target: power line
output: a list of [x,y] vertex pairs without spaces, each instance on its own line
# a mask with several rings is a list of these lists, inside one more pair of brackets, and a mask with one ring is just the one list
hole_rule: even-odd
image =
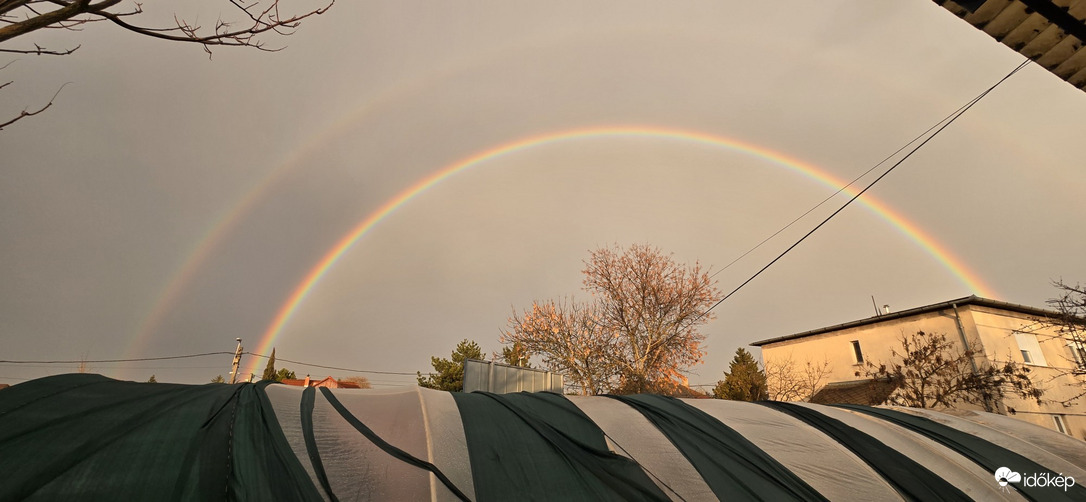
[[[417,376],[417,373],[413,372],[409,373],[405,372],[395,372],[357,369],[313,364],[276,357],[276,361],[280,361],[305,366],[353,372],[358,373],[367,373],[391,375],[404,375]],[[249,352],[244,352],[246,354],[267,359],[271,356]]]
[[796,247],[847,207],[926,144],[993,90],[1016,73],[1029,64],[1031,60],[1026,59],[1012,71],[962,107],[929,136],[912,149],[903,157],[847,201],[839,208],[823,220],[767,264],[729,293],[710,307],[698,317],[703,317],[737,292],[782,258],[789,252]]
[[[113,370],[126,370],[149,369],[175,370],[222,369],[224,365],[208,366],[120,366],[114,365],[108,366],[104,364],[118,364],[116,363],[95,363],[94,369]],[[22,368],[55,368],[55,365],[43,364],[28,364],[19,366]]]
[[807,210],[791,221],[734,259],[712,274],[710,278],[714,277],[730,267],[817,209],[834,198],[849,187],[855,184],[861,179],[918,141],[945,122],[951,119],[969,105],[963,105],[926,130],[867,170],[860,174],[838,189],[833,193]]
[[147,361],[170,360],[212,356],[215,355],[233,355],[233,352],[219,351],[221,352],[214,352],[173,356],[146,358],[118,359],[96,360],[0,360],[0,363],[7,364],[70,364],[93,363],[106,363],[129,362]]

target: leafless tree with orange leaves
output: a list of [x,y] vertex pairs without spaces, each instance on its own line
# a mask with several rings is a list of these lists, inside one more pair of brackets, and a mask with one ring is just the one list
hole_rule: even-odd
[[612,357],[619,349],[616,339],[604,330],[592,304],[578,303],[571,298],[564,300],[550,300],[543,302],[534,302],[531,308],[519,315],[515,310],[509,320],[509,327],[500,335],[500,341],[511,346],[520,347],[523,353],[540,355],[544,366],[553,371],[562,373],[575,389],[586,395],[595,395],[611,391],[618,376],[618,366]]
[[702,361],[704,336],[698,329],[713,318],[707,311],[722,296],[710,277],[697,261],[692,267],[676,263],[672,257],[649,245],[636,244],[626,248],[601,248],[591,252],[584,269],[584,289],[594,297],[591,303],[578,303],[572,300],[537,302],[521,316],[514,312],[500,338],[501,343],[520,343],[532,353],[542,355],[544,364],[553,370],[566,373],[584,393],[670,393],[687,383],[683,373]]
[[[103,22],[143,36],[176,42],[186,42],[200,45],[210,58],[214,46],[243,46],[265,51],[279,51],[282,47],[266,45],[263,36],[289,36],[305,18],[324,13],[332,6],[335,0],[296,0],[293,5],[306,5],[288,13],[281,6],[280,0],[255,0],[249,3],[242,0],[227,0],[223,3],[224,11],[232,13],[230,18],[219,17],[209,26],[162,10],[161,4],[156,4],[145,12],[143,3],[126,0],[0,0],[0,52],[41,56],[73,54],[81,46],[61,47],[46,47],[33,42],[22,43],[26,36],[44,29],[79,31],[89,24]],[[39,114],[51,106],[59,93],[59,88],[49,102],[35,109],[26,108],[8,120],[0,119],[0,129],[27,117]],[[13,82],[0,82],[0,90]],[[0,71],[11,65],[10,61],[0,66]]]

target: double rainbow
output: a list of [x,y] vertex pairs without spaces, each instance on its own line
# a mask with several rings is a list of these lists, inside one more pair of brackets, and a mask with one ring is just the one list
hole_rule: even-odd
[[[376,225],[412,199],[451,176],[500,157],[543,146],[575,140],[618,137],[668,139],[702,144],[742,152],[807,176],[837,190],[847,183],[821,169],[794,158],[758,145],[720,136],[684,130],[641,126],[601,127],[569,130],[529,137],[494,147],[447,166],[402,191],[371,213],[340,239],[306,275],[278,310],[274,318],[260,337],[256,351],[265,354],[269,352],[288,321],[321,279],[352,246]],[[874,198],[866,195],[858,201],[890,223],[915,242],[953,274],[972,292],[984,296],[994,296],[979,277],[945,247],[911,221]],[[258,364],[254,357],[247,372],[256,372]],[[853,196],[857,191],[850,186],[845,192]]]

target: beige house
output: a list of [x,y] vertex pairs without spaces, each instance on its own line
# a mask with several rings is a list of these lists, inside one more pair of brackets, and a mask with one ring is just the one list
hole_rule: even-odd
[[[882,399],[893,389],[878,388],[862,378],[864,363],[890,362],[892,349],[900,346],[900,337],[920,331],[944,334],[959,352],[967,343],[977,354],[973,362],[980,368],[1009,361],[1027,365],[1034,384],[1045,391],[1042,404],[1010,395],[1001,403],[993,403],[991,411],[1005,414],[1082,439],[1086,438],[1086,397],[1074,398],[1086,391],[1086,348],[1081,339],[1075,341],[1068,335],[1061,335],[1044,321],[1056,313],[1047,310],[971,296],[949,301],[799,333],[755,342],[751,344],[761,349],[763,362],[770,365],[790,361],[802,364],[806,361],[829,362],[820,402],[847,402],[859,392]],[[983,406],[965,406],[961,408],[983,409]]]

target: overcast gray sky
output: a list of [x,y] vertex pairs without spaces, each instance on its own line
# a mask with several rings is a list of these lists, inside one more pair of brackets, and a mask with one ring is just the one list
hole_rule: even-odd
[[[1023,58],[929,1],[869,2],[802,2],[340,2],[326,15],[307,20],[281,53],[220,49],[210,62],[199,47],[147,39],[100,23],[80,33],[47,33],[8,43],[82,43],[70,57],[18,57],[0,76],[15,82],[0,93],[0,117],[46,101],[61,84],[71,81],[48,111],[0,131],[0,359],[111,359],[233,350],[236,336],[252,351],[306,276],[345,235],[403,191],[472,156],[526,139],[581,129],[617,127],[707,135],[772,151],[846,181],[861,173],[1011,71]],[[542,143],[478,163],[412,197],[355,242],[309,291],[274,342],[280,357],[319,364],[391,372],[427,371],[431,354],[446,356],[461,338],[475,339],[490,353],[510,311],[546,298],[581,293],[581,263],[596,246],[647,243],[717,270],[834,191],[810,176],[739,149],[666,136],[613,134]],[[690,378],[695,385],[718,381],[737,347],[759,340],[871,316],[871,297],[898,310],[977,293],[960,275],[973,273],[995,299],[1037,306],[1055,294],[1049,280],[1086,281],[1084,213],[1086,95],[1033,64],[1009,80],[866,194],[897,213],[965,265],[957,272],[887,218],[861,205],[852,206],[714,312],[718,318],[705,327],[708,356]],[[92,364],[90,370],[119,378],[199,383],[229,371],[229,356],[156,363]],[[728,292],[829,213],[827,206],[715,277]],[[74,370],[74,365],[0,365],[0,383]],[[342,372],[282,364],[302,374],[347,376]],[[410,383],[410,376],[369,375],[377,384]],[[217,16],[214,4],[201,19]]]

